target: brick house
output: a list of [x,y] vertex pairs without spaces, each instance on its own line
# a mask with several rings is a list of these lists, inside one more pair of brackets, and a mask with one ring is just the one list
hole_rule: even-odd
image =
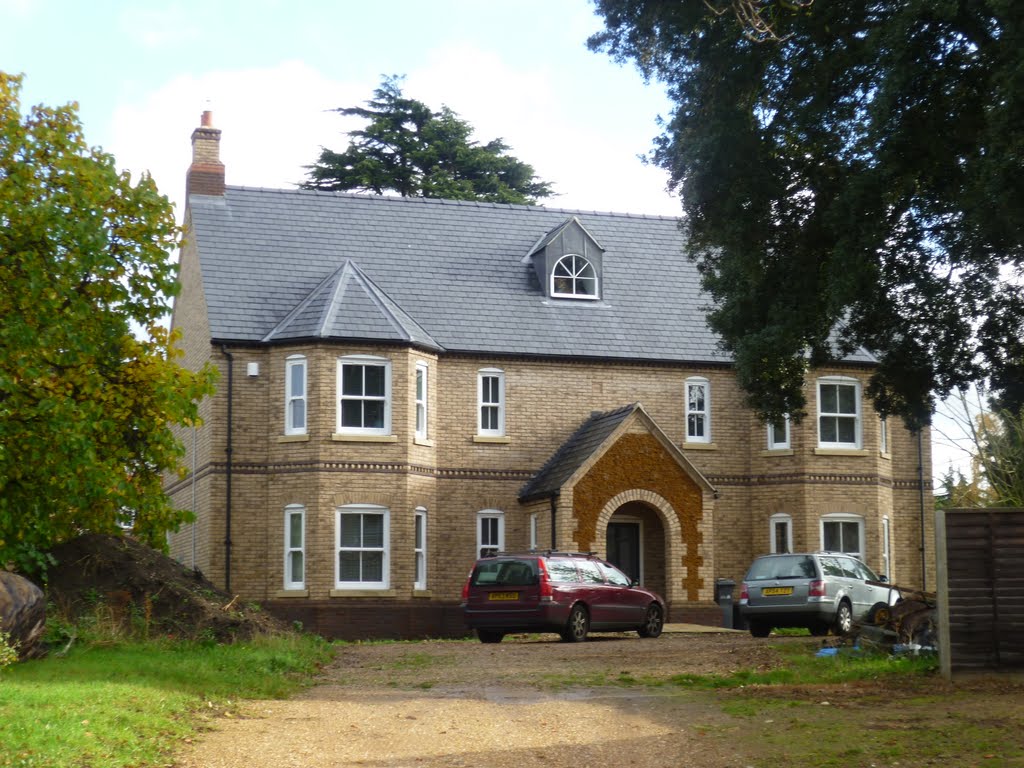
[[188,451],[189,476],[167,481],[175,505],[194,510],[198,519],[170,536],[171,553],[230,591],[332,637],[446,635],[462,633],[459,594],[467,571],[480,552],[534,547],[599,551],[668,599],[670,620],[716,620],[715,579],[740,579],[751,558],[762,552],[829,548],[853,552],[898,581],[919,583],[934,533],[923,511],[922,479],[930,476],[929,441],[878,418],[863,395],[875,359],[863,351],[807,377],[808,419],[765,426],[745,405],[730,362],[706,326],[697,270],[684,256],[675,219],[448,201],[227,187],[219,153],[220,134],[207,115],[193,134],[180,280],[173,318],[189,368],[211,361],[222,371],[218,394],[201,404],[204,426],[180,435]]

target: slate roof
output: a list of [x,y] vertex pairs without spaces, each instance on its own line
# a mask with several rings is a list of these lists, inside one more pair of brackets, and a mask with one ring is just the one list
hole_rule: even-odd
[[559,226],[546,233],[529,251],[525,256],[528,257],[541,250],[557,238],[559,234],[574,222],[580,226],[584,231],[602,251],[604,250],[593,236],[586,228],[576,214]]
[[638,407],[638,403],[633,403],[606,413],[594,413],[559,448],[538,472],[520,491],[519,498],[522,502],[547,496],[558,491],[607,439]]
[[[710,363],[730,362],[704,320],[708,297],[700,291],[698,270],[682,253],[683,240],[675,218],[575,211],[543,207],[361,195],[315,191],[227,187],[224,197],[193,195],[190,199],[192,235],[198,250],[213,342],[256,343],[306,339],[343,339],[403,342],[452,352]],[[526,255],[574,215],[604,249],[601,301],[547,298]],[[872,356],[860,352],[847,360],[872,363]]]
[[351,260],[346,262],[320,284],[287,315],[263,340],[268,342],[309,338],[351,338],[407,341],[425,347],[440,348],[430,335],[384,293]]

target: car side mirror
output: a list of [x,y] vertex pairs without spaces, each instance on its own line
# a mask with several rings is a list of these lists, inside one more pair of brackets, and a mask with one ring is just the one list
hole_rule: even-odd
[[639,585],[639,580],[637,579],[631,579],[630,581],[630,585],[628,585],[632,588],[640,586]]
[[879,582],[888,583],[889,580],[887,575],[881,575],[877,578]]

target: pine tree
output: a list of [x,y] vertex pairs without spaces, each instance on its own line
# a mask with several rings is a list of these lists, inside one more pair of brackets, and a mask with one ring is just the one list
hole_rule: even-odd
[[365,107],[338,108],[340,115],[358,117],[367,121],[364,128],[350,132],[350,145],[341,153],[324,148],[317,163],[309,167],[308,180],[301,185],[308,189],[367,192],[380,195],[390,193],[406,196],[525,204],[532,205],[553,194],[550,183],[538,181],[531,166],[506,153],[511,148],[498,138],[481,145],[472,140],[473,127],[446,106],[436,112],[420,101],[404,97],[400,77],[386,77]]

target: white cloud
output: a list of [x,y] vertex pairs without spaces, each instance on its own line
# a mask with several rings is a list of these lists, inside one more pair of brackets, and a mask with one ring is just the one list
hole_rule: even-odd
[[[173,200],[181,217],[185,173],[191,160],[190,137],[204,109],[212,109],[214,125],[223,131],[221,149],[228,184],[291,189],[305,177],[304,166],[314,163],[322,145],[341,150],[348,144],[343,132],[359,124],[355,118],[345,120],[331,109],[365,103],[380,81],[344,82],[333,80],[303,62],[291,61],[267,68],[212,72],[196,77],[178,77],[152,92],[140,103],[123,105],[115,111],[109,147],[121,167],[136,172],[149,170],[163,193]],[[496,55],[466,45],[434,53],[423,68],[410,72],[404,86],[406,94],[437,108],[446,103],[474,126],[476,139],[485,141],[502,136],[515,156],[533,165],[539,177],[554,183],[559,196],[547,204],[556,207],[678,216],[679,202],[664,192],[665,172],[642,165],[635,155],[650,143],[643,124],[623,134],[622,125],[608,126],[566,95],[542,69],[506,66]]]
[[617,105],[592,101],[585,89],[576,89],[566,80],[559,81],[555,73],[517,61],[512,68],[496,54],[465,43],[434,52],[424,68],[408,75],[404,93],[438,108],[444,102],[475,127],[475,137],[482,142],[501,136],[511,148],[510,153],[533,166],[539,178],[553,183],[559,196],[546,204],[559,207],[678,216],[681,203],[664,191],[668,175],[660,169],[643,165],[637,156],[648,149],[655,131],[654,114],[635,114],[631,120],[606,120],[606,113]]
[[214,126],[222,130],[221,159],[225,164],[227,184],[292,189],[304,176],[303,166],[314,161],[321,145],[336,146],[344,142],[341,119],[328,109],[357,102],[366,96],[365,85],[335,82],[300,62],[286,62],[272,68],[211,72],[198,77],[179,77],[150,94],[143,103],[121,106],[115,111],[111,150],[121,167],[136,173],[149,170],[162,192],[173,199],[180,217],[183,207],[185,173],[191,161],[191,134],[205,109],[212,110]]
[[33,13],[37,9],[38,5],[37,0],[0,0],[0,13],[22,18],[27,17]]

